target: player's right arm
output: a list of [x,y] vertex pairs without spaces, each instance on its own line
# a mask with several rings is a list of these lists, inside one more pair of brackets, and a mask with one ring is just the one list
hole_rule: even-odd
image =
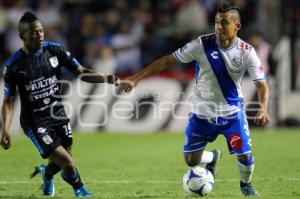
[[12,96],[5,96],[3,101],[2,108],[1,113],[2,111],[2,131],[1,142],[1,146],[6,150],[10,148],[11,144],[10,135],[9,136],[9,131],[11,124],[13,116],[14,108],[14,97]]
[[185,45],[184,47],[180,48],[172,54],[170,54],[158,59],[136,74],[125,79],[121,84],[122,89],[126,91],[127,92],[131,91],[138,83],[141,80],[149,76],[159,73],[168,69],[172,66],[179,62],[184,63],[188,63],[194,60],[199,53],[201,53],[201,46],[200,39],[198,39],[190,42]]
[[161,72],[168,69],[177,62],[177,61],[173,55],[171,54],[169,55],[167,55],[158,59],[149,65],[141,71],[132,76],[126,78],[121,84],[122,89],[126,91],[126,92],[130,92],[138,83],[141,80],[147,77]]
[[11,66],[5,66],[4,69],[4,97],[1,111],[2,115],[2,127],[1,146],[6,150],[10,148],[11,144],[11,142],[9,132],[13,116],[14,108],[14,99],[16,91],[16,85],[14,77],[15,77]]

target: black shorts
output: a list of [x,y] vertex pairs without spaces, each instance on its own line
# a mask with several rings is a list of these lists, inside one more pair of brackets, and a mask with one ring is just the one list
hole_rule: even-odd
[[50,125],[33,128],[24,128],[24,130],[26,134],[31,140],[34,144],[38,150],[40,154],[44,159],[49,157],[48,156],[59,146],[63,146],[65,148],[69,147],[72,145],[73,141],[72,131],[70,123],[68,122],[69,123],[65,123],[57,125]]

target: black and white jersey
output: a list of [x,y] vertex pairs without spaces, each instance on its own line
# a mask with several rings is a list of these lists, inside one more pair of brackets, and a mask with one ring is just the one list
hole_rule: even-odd
[[58,43],[45,41],[42,49],[41,49],[34,53],[26,53],[21,49],[15,52],[4,64],[4,75],[5,79],[4,90],[4,96],[14,96],[17,88],[19,92],[21,103],[21,110],[20,121],[23,128],[33,127],[50,124],[60,124],[58,123],[69,121],[67,117],[59,96],[60,94],[60,86],[59,81],[61,77],[61,67],[65,67],[69,70],[74,73],[80,65],[76,59]]

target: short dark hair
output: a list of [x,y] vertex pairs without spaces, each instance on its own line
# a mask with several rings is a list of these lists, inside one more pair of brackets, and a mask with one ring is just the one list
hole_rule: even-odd
[[26,30],[23,28],[27,27],[23,25],[26,24],[31,23],[38,20],[39,20],[37,16],[31,12],[30,11],[26,11],[20,19],[19,21],[18,28],[19,33],[23,34],[22,33]]
[[229,3],[224,3],[219,6],[217,10],[217,12],[222,13],[223,13],[230,11],[235,11],[237,15],[238,20],[241,21],[240,12],[240,8],[238,6],[231,2],[227,2]]
[[230,10],[235,10],[239,12],[240,12],[240,8],[238,6],[231,2],[227,2],[229,3],[224,3],[219,6],[217,12],[225,13],[226,12]]
[[26,11],[28,12],[25,12],[21,18],[20,17],[19,23],[30,23],[34,21],[39,20],[37,16],[31,12],[30,11]]

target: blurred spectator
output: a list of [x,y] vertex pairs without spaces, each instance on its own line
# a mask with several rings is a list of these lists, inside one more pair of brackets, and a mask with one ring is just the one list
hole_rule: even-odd
[[7,15],[6,10],[2,5],[1,3],[0,6],[0,34],[3,34],[5,31],[7,27]]
[[56,26],[59,24],[60,18],[59,5],[52,4],[55,2],[50,3],[50,0],[42,0],[44,1],[40,1],[40,3],[36,12],[36,13],[38,17],[43,23],[45,28],[49,27]]
[[94,70],[99,73],[111,74],[115,74],[117,69],[117,60],[115,56],[114,55],[113,50],[111,47],[107,46],[100,48],[98,55],[95,60],[95,62],[93,66]]
[[265,40],[261,31],[257,30],[251,34],[249,42],[255,49],[257,54],[261,61],[261,65],[263,69],[267,75],[275,75],[275,64],[273,64],[271,53],[272,53],[272,49],[270,44]]
[[17,26],[19,20],[25,11],[26,11],[30,10],[27,5],[27,1],[23,0],[16,0],[14,6],[8,9],[6,13],[7,14],[6,19],[7,17],[7,25],[8,23],[6,34],[5,36],[6,38],[5,46],[7,50],[11,53],[18,49],[22,46],[22,42],[19,37]]
[[277,0],[278,1],[270,0],[265,0],[263,1],[258,1],[258,20],[257,20],[260,27],[262,27],[266,30],[268,31],[268,40],[274,45],[277,43],[280,37],[280,33],[282,30],[280,27],[281,20],[281,16],[277,13],[280,13],[281,8],[280,7],[280,2]]
[[59,43],[67,49],[69,48],[68,45],[68,44],[64,36],[65,35],[62,35],[58,28],[54,26],[52,26],[48,28],[45,28],[45,32],[48,33],[44,36],[46,36],[46,40],[57,42]]
[[200,0],[189,0],[187,1],[183,1],[185,2],[182,8],[177,12],[176,17],[176,24],[177,28],[181,29],[182,31],[189,32],[203,33],[207,28],[207,23],[206,12],[203,7]]
[[5,9],[2,5],[1,3],[0,6],[0,62],[1,64],[4,60],[6,56],[5,56],[7,49],[6,51],[5,44],[5,32],[7,28],[6,9],[5,11]]
[[121,17],[117,10],[115,9],[110,9],[105,12],[103,20],[103,24],[107,30],[110,34],[116,34],[120,25]]
[[118,73],[134,73],[139,70],[140,70],[141,66],[140,57],[141,59],[141,54],[139,46],[140,40],[141,39],[139,35],[135,35],[132,30],[132,24],[128,21],[123,21],[120,28],[120,32],[113,36],[112,39],[111,44],[114,49],[116,53],[117,60],[118,66],[118,70],[117,68]]

